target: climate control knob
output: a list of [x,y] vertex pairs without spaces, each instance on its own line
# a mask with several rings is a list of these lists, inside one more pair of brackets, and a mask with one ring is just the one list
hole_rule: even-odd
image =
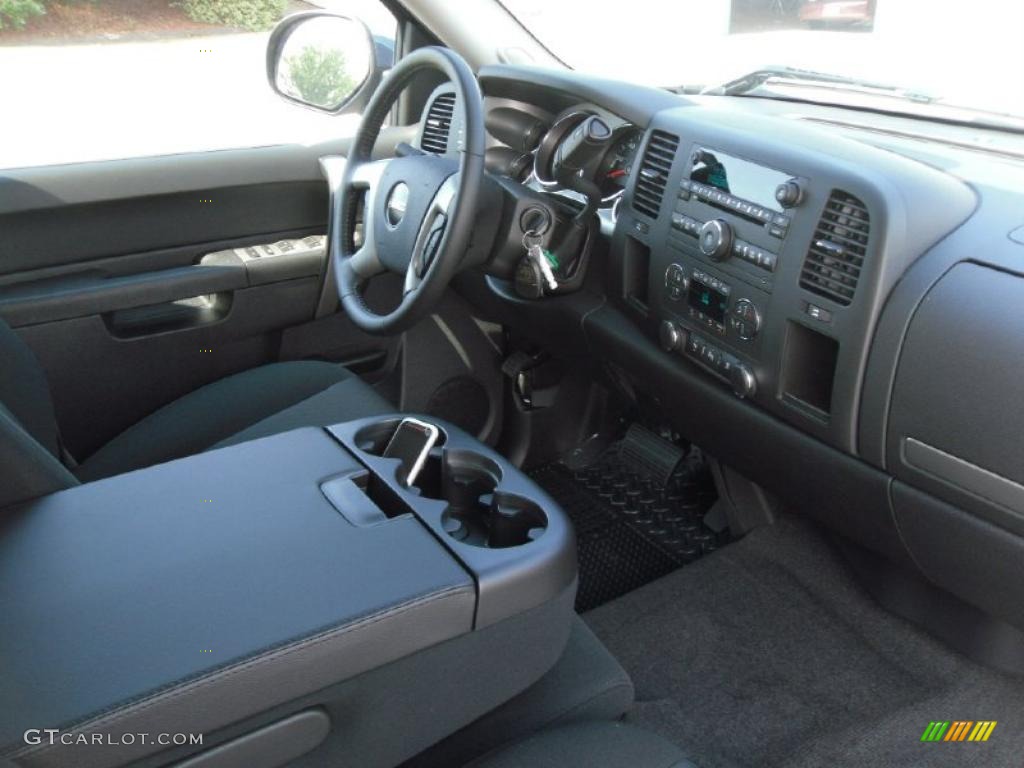
[[760,313],[754,303],[750,299],[742,298],[736,302],[732,312],[732,324],[740,339],[747,341],[752,340],[760,331],[762,322]]
[[734,240],[732,228],[727,222],[721,219],[713,219],[706,222],[701,229],[698,236],[698,244],[702,253],[715,261],[725,261],[731,254]]
[[661,346],[665,351],[672,352],[682,349],[684,342],[684,332],[671,321],[666,320],[661,323],[659,330],[659,337]]
[[750,398],[756,393],[757,387],[757,382],[753,371],[748,365],[741,363],[734,364],[730,371],[730,379],[734,393],[741,398]]

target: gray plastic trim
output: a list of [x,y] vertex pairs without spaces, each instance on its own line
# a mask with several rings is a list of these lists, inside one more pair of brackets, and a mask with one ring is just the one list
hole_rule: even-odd
[[332,726],[329,717],[321,709],[302,712],[233,740],[176,765],[175,768],[277,768],[285,765],[318,747],[326,738]]
[[902,443],[903,459],[910,466],[927,473],[942,481],[978,495],[993,503],[998,504],[1024,517],[1024,486],[987,469],[978,466],[914,438],[905,437]]
[[122,309],[175,301],[200,295],[234,291],[247,287],[249,283],[245,267],[195,265],[115,277],[100,275],[76,276],[0,289],[0,312],[13,328],[89,316]]

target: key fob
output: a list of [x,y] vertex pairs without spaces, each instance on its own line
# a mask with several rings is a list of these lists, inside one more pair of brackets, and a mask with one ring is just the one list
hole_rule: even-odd
[[539,267],[532,259],[524,257],[519,263],[515,272],[514,283],[516,293],[523,298],[532,299],[539,299],[544,295],[543,276]]

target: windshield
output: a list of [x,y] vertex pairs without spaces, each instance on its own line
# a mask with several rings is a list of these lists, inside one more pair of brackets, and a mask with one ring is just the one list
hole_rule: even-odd
[[[586,72],[650,85],[697,90],[719,86],[754,71],[787,67],[892,86],[898,90],[881,96],[887,103],[869,106],[925,115],[935,114],[937,105],[1024,117],[1024,51],[1018,36],[1024,24],[1024,3],[998,0],[714,0],[501,0],[505,7],[544,45],[569,66]],[[758,82],[755,87],[727,92],[803,99],[864,107],[863,89],[851,100],[855,89],[790,82],[781,77]]]

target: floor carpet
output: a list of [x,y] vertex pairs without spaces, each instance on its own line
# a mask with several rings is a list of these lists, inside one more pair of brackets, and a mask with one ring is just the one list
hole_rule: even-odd
[[[852,579],[844,563],[817,530],[798,520],[788,518],[586,614],[584,618],[633,677],[638,703],[627,719],[675,741],[700,768],[743,766],[980,766],[1024,766],[1024,681],[985,669],[942,645],[904,621],[882,610]],[[923,731],[934,720],[994,720],[999,723],[986,743],[920,742]]]

